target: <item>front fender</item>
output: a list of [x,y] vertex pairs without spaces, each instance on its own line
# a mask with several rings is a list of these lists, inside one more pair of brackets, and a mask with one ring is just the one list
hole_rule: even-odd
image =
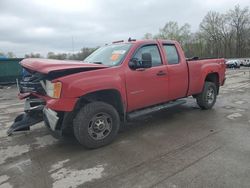
[[62,92],[62,98],[78,98],[92,92],[103,90],[112,89],[118,90],[122,98],[123,102],[127,102],[126,101],[125,78],[123,73],[118,70],[120,69],[114,68],[106,68],[108,69],[97,70],[85,72],[83,72],[71,75],[66,76],[59,79],[57,79],[63,83]]

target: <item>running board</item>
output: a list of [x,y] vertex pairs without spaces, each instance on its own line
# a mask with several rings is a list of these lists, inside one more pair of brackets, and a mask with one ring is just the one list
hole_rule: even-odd
[[186,101],[184,100],[175,100],[177,101],[173,101],[166,103],[151,107],[146,108],[141,110],[139,110],[132,112],[127,115],[128,120],[131,120],[143,115],[145,115],[156,112],[161,110],[170,108],[176,106],[186,103]]

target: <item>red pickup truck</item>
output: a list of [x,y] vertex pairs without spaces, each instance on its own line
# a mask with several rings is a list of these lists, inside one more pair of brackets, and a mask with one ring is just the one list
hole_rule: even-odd
[[95,148],[103,146],[111,142],[117,134],[121,123],[134,119],[143,115],[184,103],[183,98],[190,96],[196,98],[198,105],[203,109],[209,109],[213,107],[219,92],[219,87],[223,85],[225,80],[225,59],[197,59],[199,58],[186,59],[183,51],[179,43],[175,41],[161,40],[130,40],[125,42],[121,41],[106,45],[98,49],[89,56],[83,61],[68,61],[41,59],[25,59],[20,63],[24,69],[25,75],[21,81],[18,81],[19,95],[19,99],[26,99],[24,113],[20,115],[16,118],[14,123],[7,132],[10,136],[14,131],[27,130],[30,126],[44,120],[46,126],[51,130],[53,134],[63,136],[71,131],[79,142],[86,147],[91,148]]

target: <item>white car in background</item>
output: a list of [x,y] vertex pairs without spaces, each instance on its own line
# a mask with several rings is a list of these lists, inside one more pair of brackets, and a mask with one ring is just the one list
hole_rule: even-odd
[[244,59],[243,64],[243,66],[250,67],[250,59]]
[[227,68],[240,68],[241,64],[241,61],[239,60],[228,60],[226,63]]

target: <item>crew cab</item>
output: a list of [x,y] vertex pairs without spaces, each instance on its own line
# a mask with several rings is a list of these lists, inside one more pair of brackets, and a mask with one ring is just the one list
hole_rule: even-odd
[[225,59],[203,59],[195,58],[187,59],[180,45],[177,41],[164,40],[130,40],[126,41],[119,41],[102,47],[98,49],[82,61],[70,61],[39,59],[24,59],[20,63],[26,73],[23,79],[18,82],[18,87],[20,91],[19,98],[26,99],[24,113],[17,117],[7,133],[10,135],[15,131],[26,130],[31,126],[41,121],[45,121],[45,124],[54,135],[62,137],[72,132],[78,141],[87,148],[97,148],[106,145],[113,141],[117,134],[121,123],[132,120],[146,114],[154,112],[177,105],[181,105],[186,101],[182,99],[192,95],[196,99],[197,103],[201,109],[208,109],[212,108],[216,101],[220,86],[224,85],[225,77]]

